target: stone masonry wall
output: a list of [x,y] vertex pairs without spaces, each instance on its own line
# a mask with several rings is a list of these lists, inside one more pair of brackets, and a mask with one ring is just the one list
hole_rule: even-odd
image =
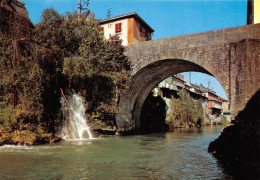
[[238,43],[231,44],[231,49],[230,51],[231,55],[230,64],[231,74],[230,81],[231,92],[230,97],[233,107],[237,111],[233,111],[233,118],[239,111],[243,110],[246,104],[253,95],[259,90],[260,86],[260,40],[247,39]]

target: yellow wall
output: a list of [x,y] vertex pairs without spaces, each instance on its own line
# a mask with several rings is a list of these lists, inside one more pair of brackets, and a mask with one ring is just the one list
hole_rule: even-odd
[[129,18],[128,21],[128,45],[130,45],[134,44],[134,33],[135,31],[134,26],[135,22],[134,24],[134,18]]
[[254,24],[259,23],[260,23],[260,0],[254,0]]

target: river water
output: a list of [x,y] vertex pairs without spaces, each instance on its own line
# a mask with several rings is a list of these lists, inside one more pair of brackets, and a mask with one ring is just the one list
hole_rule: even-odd
[[169,133],[158,133],[154,134],[104,138],[100,139],[93,139],[82,141],[67,141],[55,144],[47,145],[26,147],[22,146],[4,146],[0,147],[0,179],[92,179],[96,180],[109,179],[201,179],[231,179],[232,177],[224,172],[221,166],[215,158],[207,152],[208,144],[219,136],[223,128],[218,126],[198,128],[178,129]]

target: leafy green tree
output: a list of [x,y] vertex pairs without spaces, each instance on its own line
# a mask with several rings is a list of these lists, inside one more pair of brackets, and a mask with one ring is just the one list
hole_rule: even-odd
[[[99,21],[93,18],[87,19],[84,18],[80,19],[74,15],[69,18],[77,28],[73,34],[80,35],[81,42],[78,53],[73,56],[67,57],[64,60],[63,73],[69,81],[69,87],[84,94],[89,104],[89,111],[93,112],[103,120],[107,118],[114,118],[113,116],[116,112],[116,101],[119,96],[127,86],[127,81],[130,76],[130,64],[127,58],[124,54],[124,49],[121,44],[121,42],[117,37],[113,37],[109,40],[104,40],[103,33],[99,31]],[[77,33],[79,30],[80,34]]]
[[[52,9],[46,9],[43,13],[42,21],[35,27],[35,38],[39,43],[53,50],[51,51],[59,57],[50,57],[50,53],[46,48],[42,50],[38,50],[38,56],[43,57],[41,61],[43,66],[45,67],[55,60],[58,67],[53,69],[57,70],[59,75],[60,70],[62,70],[63,74],[68,82],[69,89],[74,89],[76,92],[86,90],[89,96],[87,100],[92,101],[91,98],[97,100],[98,102],[94,104],[92,109],[96,108],[99,101],[100,98],[102,101],[108,97],[101,96],[99,90],[106,92],[111,95],[109,90],[111,85],[116,87],[112,87],[119,94],[126,85],[126,79],[129,78],[130,63],[124,55],[124,49],[121,45],[121,41],[117,38],[112,36],[110,40],[104,40],[103,33],[99,31],[99,20],[94,19],[93,17],[89,18],[84,17],[78,18],[77,14],[68,13],[66,16],[62,16]],[[60,84],[65,88],[67,84]]]
[[193,126],[198,125],[200,126],[203,122],[203,110],[201,102],[198,100],[193,100],[186,91],[179,91],[178,94],[179,98],[173,98],[170,102],[170,104],[171,108],[167,117],[166,120],[170,127],[171,128],[186,126]]

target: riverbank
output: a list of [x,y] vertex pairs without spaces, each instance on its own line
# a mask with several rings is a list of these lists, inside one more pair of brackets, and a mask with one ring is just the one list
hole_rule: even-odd
[[208,151],[212,154],[223,163],[227,170],[239,179],[243,178],[250,179],[259,179],[260,177],[260,121],[259,111],[260,103],[260,91],[258,91],[247,104],[244,110],[239,113],[235,119],[234,125],[228,127],[224,129],[220,136],[214,141],[209,144]]
[[162,132],[166,133],[169,132],[173,132],[180,129],[184,129],[199,128],[215,126],[226,126],[224,127],[231,125],[231,123],[227,123],[225,120],[225,122],[213,123],[212,124],[206,123],[202,125],[199,125],[193,124],[189,126],[190,125],[177,126],[169,128],[169,125],[166,123],[164,123],[164,126],[167,126],[167,128],[159,128],[159,130],[157,131],[143,132],[135,133],[135,131],[123,132],[118,132],[116,128],[117,127],[104,127],[96,126],[91,128],[93,128],[92,131],[94,137],[98,137],[100,138],[104,137],[119,136],[126,136],[138,134],[149,134],[157,132]]

